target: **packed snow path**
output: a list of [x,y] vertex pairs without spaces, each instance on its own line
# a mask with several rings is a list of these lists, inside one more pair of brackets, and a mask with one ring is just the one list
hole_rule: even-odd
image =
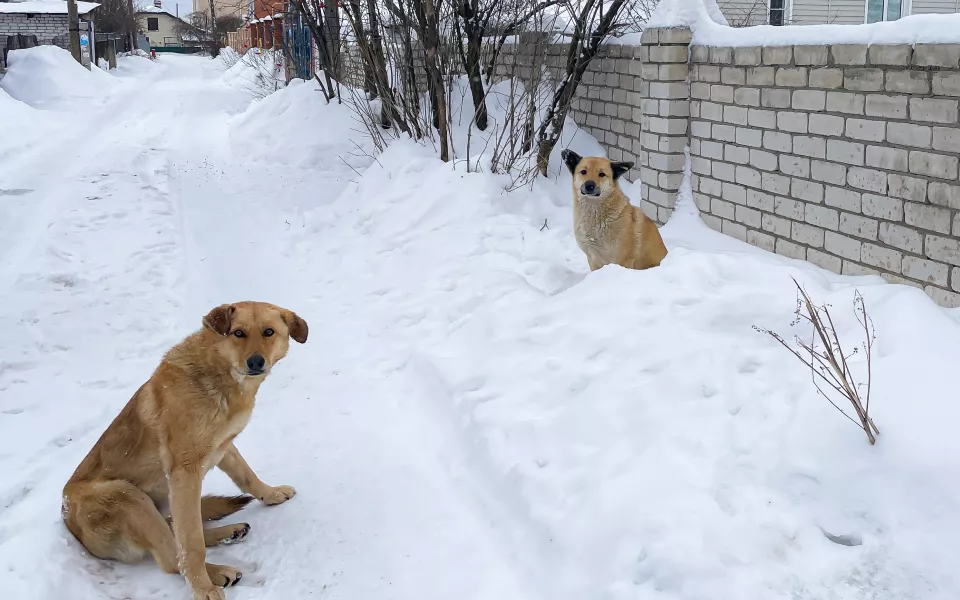
[[[21,226],[3,229],[3,352],[0,367],[4,435],[0,437],[0,542],[1,586],[9,598],[187,598],[186,584],[148,564],[133,568],[91,560],[58,524],[60,488],[132,391],[149,376],[163,351],[198,326],[207,309],[242,298],[271,301],[300,312],[311,324],[309,343],[296,345],[261,392],[255,419],[243,435],[243,452],[262,478],[275,485],[288,482],[299,490],[296,499],[277,509],[252,508],[239,517],[253,524],[249,544],[211,552],[211,562],[253,564],[269,579],[269,598],[528,598],[516,559],[499,538],[497,529],[440,463],[460,460],[420,433],[417,412],[407,411],[389,346],[375,342],[375,322],[354,299],[338,294],[336,263],[295,248],[304,220],[296,206],[322,206],[334,201],[355,173],[339,158],[354,150],[345,138],[309,170],[290,166],[268,146],[258,153],[255,143],[236,153],[229,145],[231,119],[251,102],[249,95],[221,83],[218,62],[165,55],[156,67],[128,78],[102,102],[75,102],[69,134],[4,164],[0,188],[19,191],[3,200],[17,203]],[[220,473],[211,474],[206,488],[231,492],[232,485]],[[263,590],[238,588],[232,598],[264,597]]]
[[[0,589],[5,597],[30,600],[187,599],[183,579],[163,574],[150,562],[132,567],[88,558],[59,522],[61,487],[106,426],[171,345],[199,326],[201,316],[219,303],[256,298],[290,307],[310,322],[310,340],[296,345],[263,386],[252,421],[236,443],[265,482],[296,486],[297,497],[278,508],[251,507],[230,519],[250,522],[254,530],[243,544],[211,550],[211,561],[245,567],[244,586],[228,590],[229,599],[327,598],[349,600],[702,600],[718,598],[821,600],[956,599],[960,594],[960,442],[955,434],[960,334],[956,314],[934,306],[921,291],[865,278],[840,277],[748,247],[700,226],[686,197],[663,234],[671,253],[661,268],[639,272],[610,267],[590,274],[570,232],[569,178],[502,195],[503,178],[452,170],[422,147],[400,142],[372,161],[346,107],[325,104],[311,84],[294,85],[251,105],[243,72],[210,60],[166,55],[157,63],[123,58],[118,75],[83,72],[59,48],[20,50],[0,86],[0,505]],[[795,296],[791,277],[797,277],[818,301],[832,303],[839,334],[852,347],[861,332],[850,308],[855,288],[863,292],[877,328],[872,412],[883,435],[874,448],[811,387],[808,372],[753,325],[791,334]],[[233,493],[232,484],[216,471],[204,482],[207,492]],[[580,133],[572,148],[586,156],[602,150]],[[852,366],[862,376],[862,356]]]

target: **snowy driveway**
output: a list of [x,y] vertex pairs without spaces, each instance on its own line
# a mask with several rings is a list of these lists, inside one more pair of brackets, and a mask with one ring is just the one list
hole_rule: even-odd
[[[199,326],[202,314],[219,303],[256,298],[290,307],[310,322],[310,341],[293,349],[262,389],[254,419],[236,443],[265,482],[297,486],[298,497],[279,508],[251,508],[237,515],[254,527],[245,544],[211,550],[211,560],[249,569],[229,598],[384,600],[870,599],[954,599],[960,592],[955,566],[960,558],[960,446],[953,432],[960,326],[920,292],[871,278],[845,278],[760,252],[699,227],[682,209],[664,232],[672,253],[663,267],[642,274],[609,267],[591,275],[572,239],[566,182],[504,195],[500,178],[453,171],[413,144],[398,144],[373,162],[359,151],[349,109],[324,103],[311,84],[294,85],[251,106],[248,94],[226,82],[217,61],[166,55],[157,64],[125,58],[118,76],[67,71],[60,56],[36,54],[34,71],[70,84],[46,89],[12,69],[0,95],[0,148],[0,587],[10,599],[71,600],[188,598],[186,584],[148,564],[131,567],[88,559],[59,522],[60,490],[74,468],[168,347]],[[751,325],[789,332],[794,300],[790,275],[802,279],[816,298],[836,305],[841,335],[857,335],[850,304],[855,284],[864,293],[877,325],[875,418],[884,436],[873,449],[809,387],[809,375]],[[216,472],[206,482],[207,492],[232,492],[230,481]],[[860,541],[858,546],[835,545],[822,531]],[[580,139],[582,154],[597,150],[595,142]]]

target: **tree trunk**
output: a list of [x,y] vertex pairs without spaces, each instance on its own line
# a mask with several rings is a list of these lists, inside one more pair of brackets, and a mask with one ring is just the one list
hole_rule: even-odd
[[291,4],[298,12],[302,21],[306,24],[320,55],[320,63],[324,73],[326,85],[318,78],[316,79],[323,89],[324,94],[328,102],[334,97],[333,86],[329,72],[333,69],[329,53],[328,45],[325,37],[326,31],[317,2],[312,7],[317,11],[316,20],[302,0],[291,0]]
[[538,148],[537,165],[541,175],[546,176],[549,163],[549,158],[562,132],[564,122],[570,107],[571,101],[588,63],[584,63],[583,68],[578,68],[564,81],[556,92],[553,104],[547,117],[541,125],[538,137]]
[[217,34],[217,26],[214,0],[210,0],[210,14],[211,18],[210,22],[211,48],[211,53],[215,58],[219,53],[219,42]]
[[472,98],[475,109],[475,120],[477,128],[482,131],[486,130],[488,123],[488,112],[485,103],[485,93],[482,79],[481,66],[482,42],[481,31],[475,28],[466,30],[467,35],[466,70]]
[[427,73],[431,91],[431,99],[434,109],[434,124],[438,131],[440,139],[440,159],[448,163],[450,159],[448,143],[448,124],[446,110],[446,95],[443,83],[438,54],[439,44],[439,30],[435,7],[432,0],[417,0],[422,9],[423,35]]
[[75,0],[67,0],[68,16],[68,29],[70,50],[73,57],[77,62],[82,64],[80,41],[79,23],[78,8]]
[[[538,131],[537,167],[542,176],[546,176],[549,163],[549,158],[561,135],[565,119],[569,111],[571,103],[584,74],[592,60],[597,56],[602,42],[612,30],[625,0],[613,0],[604,14],[600,0],[586,0],[575,25],[567,57],[565,78],[555,93],[547,114]],[[600,20],[593,32],[589,31],[589,26],[594,14],[593,10],[599,7]]]
[[371,66],[375,80],[375,85],[381,101],[381,126],[385,129],[390,128],[391,118],[393,112],[394,122],[399,124],[402,120],[401,116],[395,113],[395,109],[393,105],[393,95],[389,83],[381,35],[381,30],[378,19],[378,10],[376,0],[367,0],[367,5],[369,16],[369,50]]
[[[348,0],[354,17],[353,24],[358,43],[365,43],[366,37],[366,33],[363,23],[361,7],[359,0]],[[374,74],[369,60],[363,60],[364,72],[364,90],[371,98],[376,98],[376,94],[374,82]]]
[[335,0],[326,0],[323,6],[326,45],[329,64],[335,75],[338,79],[342,77],[340,70],[340,24],[339,3]]

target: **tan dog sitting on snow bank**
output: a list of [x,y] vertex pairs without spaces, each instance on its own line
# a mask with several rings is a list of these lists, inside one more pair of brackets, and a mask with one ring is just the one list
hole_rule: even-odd
[[667,251],[655,223],[638,208],[632,205],[619,187],[618,178],[634,166],[632,162],[612,162],[602,157],[582,157],[569,150],[564,150],[560,155],[573,176],[574,233],[577,243],[586,255],[591,271],[596,270],[607,264],[617,264],[626,268],[643,269],[658,266],[666,255]]
[[[288,336],[303,344],[308,338],[308,324],[293,312],[267,303],[244,302],[216,307],[203,320],[203,328],[168,351],[151,377],[136,393],[103,434],[64,488],[62,516],[69,531],[96,557],[133,563],[151,553],[160,567],[168,573],[183,573],[196,600],[224,600],[222,588],[239,582],[242,574],[235,568],[205,563],[205,546],[241,541],[251,528],[244,523],[204,529],[202,522],[223,518],[243,508],[254,497],[266,505],[277,505],[291,498],[296,491],[290,486],[271,487],[259,480],[232,442],[250,420],[257,390],[274,365],[288,353]],[[224,471],[247,496],[200,498],[203,476],[215,466]],[[172,514],[172,528],[165,517]]]

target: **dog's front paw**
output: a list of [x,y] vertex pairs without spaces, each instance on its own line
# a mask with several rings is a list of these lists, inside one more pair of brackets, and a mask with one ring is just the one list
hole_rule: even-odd
[[[206,568],[208,574],[213,585],[223,588],[235,585],[242,579],[242,573],[235,568],[227,566],[207,563]],[[221,594],[218,598],[225,597]],[[200,596],[205,600],[207,597]]]
[[291,486],[278,486],[270,488],[259,498],[262,503],[269,506],[277,505],[287,501],[296,494],[296,490]]
[[215,587],[205,587],[201,588],[193,589],[193,600],[225,600],[225,596],[223,589]]

